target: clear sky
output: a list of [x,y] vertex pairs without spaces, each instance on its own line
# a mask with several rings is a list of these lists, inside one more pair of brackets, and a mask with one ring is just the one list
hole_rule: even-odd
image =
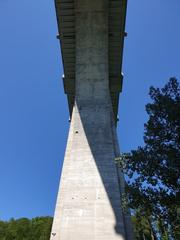
[[[8,0],[0,0],[0,219],[42,216],[53,215],[59,181],[60,171],[62,165],[69,125],[68,120],[68,110],[66,98],[64,94],[61,76],[63,72],[59,44],[56,38],[57,32],[57,25],[53,0],[33,0],[29,1],[21,0],[12,1]],[[129,0],[127,16],[126,29],[128,36],[125,41],[123,69],[124,77],[123,91],[121,95],[119,112],[120,118],[118,133],[122,152],[130,151],[143,143],[143,125],[146,121],[145,104],[149,101],[148,90],[151,85],[162,87],[170,77],[175,76],[180,80],[180,0]]]

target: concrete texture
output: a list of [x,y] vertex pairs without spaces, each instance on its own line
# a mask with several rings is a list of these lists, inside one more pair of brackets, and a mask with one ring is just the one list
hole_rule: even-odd
[[73,109],[69,134],[58,196],[56,206],[54,220],[50,240],[57,240],[132,240],[132,234],[128,215],[123,213],[121,207],[121,196],[124,190],[124,180],[122,175],[116,167],[115,163],[115,159],[119,154],[119,150],[116,133],[115,123],[109,89],[108,52],[108,0],[88,1],[90,0],[76,0],[76,50],[75,54],[76,58],[75,87],[75,103]]

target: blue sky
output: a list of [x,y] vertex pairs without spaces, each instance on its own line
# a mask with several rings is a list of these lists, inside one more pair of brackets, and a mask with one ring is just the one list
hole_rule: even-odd
[[[60,171],[62,165],[69,125],[68,120],[68,110],[66,98],[64,94],[61,76],[63,72],[59,44],[56,38],[57,32],[57,25],[53,0],[26,1],[22,0],[11,1],[7,0],[0,0],[0,7],[0,135],[0,219],[6,220],[12,217],[29,217],[53,215],[59,181]],[[129,0],[127,16],[126,29],[128,36],[125,41],[123,68],[124,78],[123,90],[120,100],[118,135],[120,141],[121,151],[125,152],[135,148],[143,143],[143,125],[146,121],[145,104],[149,101],[148,90],[151,85],[162,87],[170,77],[175,76],[180,80],[180,33],[179,29],[180,17],[180,0]]]

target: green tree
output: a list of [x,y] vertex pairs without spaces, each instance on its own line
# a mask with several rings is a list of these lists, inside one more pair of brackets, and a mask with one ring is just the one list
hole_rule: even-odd
[[176,78],[171,78],[167,84],[162,89],[151,87],[149,92],[152,102],[146,105],[146,110],[149,116],[149,121],[145,124],[144,141],[144,146],[140,147],[136,150],[131,151],[131,153],[122,155],[122,162],[119,163],[128,177],[127,188],[127,193],[130,207],[137,210],[142,209],[150,224],[156,226],[153,231],[161,235],[161,239],[165,240],[171,238],[178,239],[179,235],[178,212],[178,201],[180,182],[180,176],[179,172],[180,166],[180,86]]
[[147,216],[144,216],[144,212],[141,210],[137,210],[136,208],[136,211],[132,217],[132,221],[134,228],[134,232],[137,240],[152,240],[157,239],[154,236],[152,229],[152,227],[149,221]]
[[3,221],[0,221],[0,238],[1,240],[5,240],[5,236],[7,231],[8,223]]
[[32,226],[31,224],[31,240],[37,240],[35,239],[42,240],[49,240],[50,232],[51,231],[52,219],[51,217],[35,217],[37,218],[33,218],[31,222]]
[[53,217],[37,217],[30,220],[26,218],[21,218],[16,220],[12,218],[10,221],[6,222],[0,221],[0,240],[49,240]]

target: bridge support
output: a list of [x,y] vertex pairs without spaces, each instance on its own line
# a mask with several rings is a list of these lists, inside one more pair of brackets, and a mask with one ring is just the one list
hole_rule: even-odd
[[119,154],[115,123],[110,94],[109,85],[109,73],[108,68],[109,64],[108,51],[108,0],[91,1],[87,0],[75,0],[76,8],[76,17],[75,78],[75,103],[73,109],[67,147],[62,171],[60,187],[58,195],[53,225],[50,240],[132,240],[132,235],[130,223],[127,215],[122,212],[121,203],[121,196],[124,189],[124,181],[115,164],[115,159]]

